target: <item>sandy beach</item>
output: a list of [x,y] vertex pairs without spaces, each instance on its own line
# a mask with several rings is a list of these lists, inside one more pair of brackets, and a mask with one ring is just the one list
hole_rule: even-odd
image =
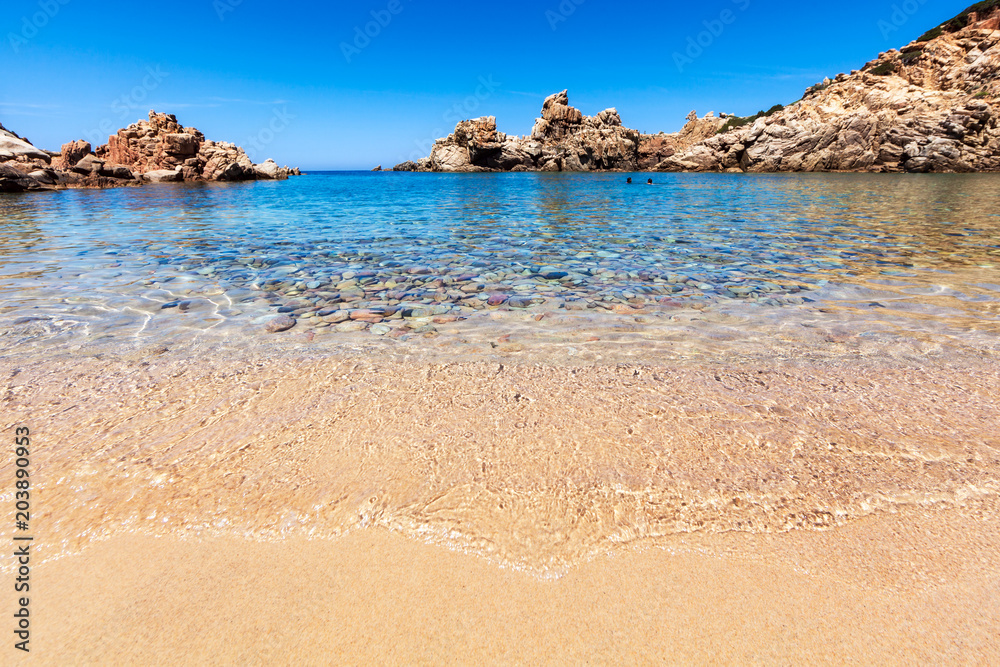
[[964,357],[903,361],[850,359],[775,363],[559,366],[518,362],[516,356],[468,363],[224,349],[167,349],[159,345],[117,356],[74,353],[14,356],[4,381],[5,431],[30,424],[35,448],[35,659],[47,664],[110,661],[128,663],[528,662],[881,663],[988,663],[1000,657],[1000,572],[997,510],[1000,372],[989,360]]
[[[469,3],[303,3],[281,8],[236,0],[158,5],[137,2],[108,11],[67,0],[8,1],[5,70],[16,73],[0,98],[0,435],[0,489],[2,665],[1000,665],[1000,61],[1000,0],[953,6],[948,3],[659,3]],[[614,59],[585,48],[614,36]]]
[[290,539],[264,542],[234,538],[193,539],[122,536],[90,546],[79,554],[37,568],[37,646],[32,661],[43,664],[366,664],[579,663],[676,664],[992,664],[1000,658],[997,630],[1000,625],[1000,529],[993,501],[940,512],[914,509],[871,517],[834,530],[765,534],[679,535],[655,545],[637,545],[583,564],[556,580],[542,580],[525,573],[498,568],[478,557],[423,544],[383,530],[360,530],[334,540]]

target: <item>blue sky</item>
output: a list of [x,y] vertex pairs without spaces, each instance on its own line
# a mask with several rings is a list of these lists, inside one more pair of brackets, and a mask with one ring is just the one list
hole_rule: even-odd
[[648,132],[679,130],[690,110],[748,114],[797,99],[809,84],[859,67],[882,51],[901,46],[962,10],[971,0],[845,0],[835,3],[735,0],[669,3],[590,0],[509,1],[504,3],[432,3],[426,0],[372,0],[274,3],[261,0],[176,0],[170,4],[74,0],[5,0],[0,25],[3,74],[0,86],[0,123],[50,150],[76,137],[104,143],[108,134],[145,116],[150,108],[176,114],[183,124],[197,127],[210,138],[243,144],[257,162],[272,156],[277,162],[307,169],[365,169],[427,154],[433,138],[449,133],[460,118],[496,115],[501,131],[527,135],[546,95],[569,88],[570,102],[590,116],[607,107],[617,107],[626,125]]

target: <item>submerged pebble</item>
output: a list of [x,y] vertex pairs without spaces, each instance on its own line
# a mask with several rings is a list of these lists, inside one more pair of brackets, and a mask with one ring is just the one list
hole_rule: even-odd
[[274,318],[268,322],[265,328],[268,333],[275,333],[284,331],[290,329],[296,325],[296,320],[287,315],[281,315]]

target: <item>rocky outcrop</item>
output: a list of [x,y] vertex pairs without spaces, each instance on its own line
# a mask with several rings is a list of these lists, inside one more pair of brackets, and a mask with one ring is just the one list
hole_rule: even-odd
[[48,164],[51,160],[50,154],[37,148],[25,139],[7,130],[0,124],[0,161],[19,160],[39,160]]
[[705,139],[715,136],[726,123],[727,114],[716,117],[712,111],[700,119],[693,110],[687,117],[687,122],[679,133],[668,134],[662,133],[655,135],[642,135],[639,150],[639,169],[646,171],[655,169],[659,164],[680,152],[687,151]]
[[255,165],[242,149],[230,143],[207,141],[198,130],[181,126],[174,116],[150,111],[149,120],[131,125],[109,138],[109,143],[92,151],[90,142],[74,141],[63,145],[60,153],[51,153],[37,148],[25,139],[0,126],[0,192],[18,192],[73,187],[88,187],[99,188],[139,185],[146,182],[277,180],[300,174],[299,170],[280,167],[271,160]]
[[[151,180],[226,181],[285,179],[297,171],[286,167],[278,167],[272,160],[256,166],[241,148],[231,143],[206,140],[203,134],[195,128],[182,126],[174,115],[160,114],[150,110],[148,121],[139,121],[111,136],[107,145],[97,148],[97,155],[115,164],[126,166],[139,176],[149,173],[157,172]],[[166,179],[158,172],[175,172],[181,175],[179,179]]]
[[90,142],[78,140],[64,144],[61,148],[59,156],[54,160],[53,164],[66,169],[72,168],[82,159],[93,152]]
[[530,135],[525,137],[510,136],[498,131],[495,116],[459,122],[452,134],[434,144],[430,156],[415,163],[407,162],[394,166],[395,171],[556,171],[635,170],[639,162],[640,132],[624,127],[616,109],[607,109],[590,118],[569,104],[567,90],[548,97]]
[[888,51],[854,72],[827,79],[806,91],[802,99],[787,107],[776,106],[751,118],[691,114],[679,133],[644,135],[626,128],[613,108],[589,118],[570,105],[566,91],[547,97],[530,136],[519,138],[497,133],[495,117],[487,117],[459,122],[453,134],[436,142],[428,158],[395,166],[396,171],[566,171],[619,170],[781,172],[785,171],[967,172],[1000,170],[1000,2],[989,0],[974,6],[901,49]]
[[19,192],[49,189],[55,184],[55,172],[51,169],[52,155],[33,146],[28,140],[13,133],[0,124],[0,192]]
[[417,162],[408,161],[395,166],[393,171],[428,171],[451,172],[490,171],[620,171],[650,170],[672,156],[717,133],[725,122],[725,115],[717,117],[711,112],[701,119],[692,111],[680,133],[647,135],[625,127],[616,109],[610,107],[591,118],[569,105],[567,90],[545,98],[540,116],[528,137],[509,136],[497,131],[495,116],[458,122],[454,133],[434,144],[430,156]]
[[20,192],[45,189],[45,186],[40,182],[12,164],[0,162],[0,192]]
[[793,171],[951,172],[1000,171],[1000,5],[984,13],[969,10],[901,49],[885,52],[858,71],[828,79],[806,91],[802,101],[697,143],[664,159],[654,169],[666,171],[743,171],[760,172]]

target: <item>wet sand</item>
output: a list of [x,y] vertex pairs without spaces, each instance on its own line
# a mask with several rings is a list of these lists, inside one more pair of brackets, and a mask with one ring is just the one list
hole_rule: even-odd
[[765,534],[682,535],[655,546],[638,546],[582,564],[558,580],[541,580],[525,573],[497,568],[480,558],[424,544],[381,530],[362,530],[334,540],[289,539],[264,543],[231,538],[198,539],[121,537],[90,546],[83,554],[49,563],[37,569],[35,662],[41,664],[290,664],[672,663],[677,664],[995,664],[1000,658],[1000,527],[993,502],[958,510],[908,511],[871,517],[834,530]]
[[1000,656],[1000,522],[996,514],[1000,475],[1000,368],[990,355],[917,359],[844,359],[564,366],[524,363],[510,356],[469,363],[209,347],[176,349],[155,346],[117,355],[74,353],[7,355],[3,380],[4,432],[24,423],[32,428],[35,489],[35,658],[52,665],[70,662],[388,662],[660,662],[995,662]]

